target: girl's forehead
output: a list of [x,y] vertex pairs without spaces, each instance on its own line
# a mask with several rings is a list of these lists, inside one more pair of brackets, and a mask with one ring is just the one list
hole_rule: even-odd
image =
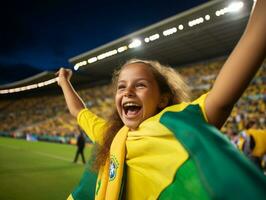
[[141,76],[152,76],[153,74],[148,65],[143,63],[131,63],[133,64],[129,64],[123,67],[119,75],[119,78],[122,77],[130,75]]

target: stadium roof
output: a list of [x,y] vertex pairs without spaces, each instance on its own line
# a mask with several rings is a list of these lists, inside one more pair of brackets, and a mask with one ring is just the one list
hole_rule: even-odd
[[[232,12],[217,16],[216,12],[228,6],[232,1],[212,1],[194,8],[152,25],[102,46],[69,59],[69,63],[83,65],[78,69],[87,74],[90,81],[95,81],[100,77],[109,77],[115,68],[131,58],[153,59],[172,66],[176,66],[226,55],[231,52],[242,34],[246,25],[252,7],[253,1],[244,1],[242,9],[238,12]],[[128,48],[128,45],[135,39],[139,39],[142,44],[137,48]],[[174,27],[177,29],[175,33],[167,36],[162,35],[164,31]],[[159,34],[159,38],[147,43],[144,40],[153,36],[156,38],[156,34]],[[127,50],[120,53],[114,51],[119,49],[119,47],[127,47]],[[199,23],[200,24],[190,27],[188,22],[194,21],[196,23],[197,18]],[[104,53],[109,53],[115,55],[102,59],[98,56],[104,57]],[[98,60],[92,63],[88,63],[88,59],[94,60]],[[183,30],[179,30],[179,25],[183,26]],[[203,18],[203,23],[200,22]]]
[[[69,59],[69,62],[79,68],[73,77],[74,84],[81,84],[85,82],[91,84],[110,79],[113,70],[122,64],[127,60],[131,58],[136,58],[157,60],[163,63],[174,67],[200,61],[211,59],[217,57],[228,55],[232,50],[241,36],[245,28],[254,2],[249,0],[236,1],[228,1],[214,0],[181,13],[140,30],[99,47]],[[54,73],[50,72],[46,72],[41,74],[0,88],[5,89],[23,86],[54,78]],[[243,7],[237,12],[234,12],[235,6],[227,6],[233,2]],[[45,87],[50,90],[56,88],[56,83]],[[132,43],[133,39],[138,39],[141,44],[137,43]],[[134,44],[139,47],[132,48]]]

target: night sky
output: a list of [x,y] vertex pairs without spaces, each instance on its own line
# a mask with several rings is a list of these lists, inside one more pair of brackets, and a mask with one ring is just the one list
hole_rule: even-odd
[[151,1],[153,0],[141,1],[105,1],[99,0],[95,1],[67,0],[40,0],[30,1],[10,0],[1,5],[0,20],[0,85],[16,81],[46,70],[56,70],[61,66],[69,66],[68,59],[81,53],[95,48],[150,25],[208,1],[206,0],[188,0],[184,1],[176,0]]

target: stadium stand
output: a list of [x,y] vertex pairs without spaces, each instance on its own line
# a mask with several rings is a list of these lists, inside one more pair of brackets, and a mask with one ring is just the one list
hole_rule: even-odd
[[[0,108],[1,112],[0,117],[0,134],[13,137],[24,138],[29,134],[37,139],[41,140],[65,143],[71,143],[75,138],[75,133],[78,133],[76,120],[69,113],[66,107],[64,99],[61,93],[57,95],[51,95],[35,97],[27,97],[18,99],[0,100]],[[251,120],[256,121],[259,128],[266,129],[266,121],[265,117],[266,109],[266,59],[263,65],[242,97],[235,106],[230,116],[221,130],[226,134],[229,130],[233,130],[238,133],[245,128],[245,125]],[[176,70],[183,76],[191,88],[196,97],[208,91],[211,87],[218,73],[226,58],[217,58],[215,59],[183,66],[176,66]],[[78,92],[89,108],[95,113],[103,118],[107,118],[111,112],[113,104],[111,83],[103,85],[79,90]]]
[[[195,98],[210,89],[226,57],[230,53],[243,32],[253,5],[253,1],[243,0],[237,12],[228,1],[215,0],[206,3],[149,26],[92,50],[83,53],[69,59],[69,63],[77,70],[72,78],[72,82],[90,109],[97,114],[105,118],[110,114],[113,104],[110,80],[111,72],[124,61],[136,57],[157,60],[164,64],[170,64],[183,76],[191,87]],[[56,83],[54,72],[44,72],[38,75],[8,85],[0,86],[0,135],[22,138],[45,140],[66,143],[72,143],[78,130],[76,120],[69,114],[60,89]],[[238,132],[244,129],[249,120],[257,121],[257,127],[265,130],[266,126],[265,112],[266,108],[266,61],[242,97],[235,106],[230,116],[222,129],[223,133]],[[133,44],[136,38],[142,38],[141,48],[134,48],[140,45]]]

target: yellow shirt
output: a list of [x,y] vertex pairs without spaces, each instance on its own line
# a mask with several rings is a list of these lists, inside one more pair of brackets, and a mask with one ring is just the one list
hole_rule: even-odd
[[[188,153],[180,143],[176,139],[172,132],[159,123],[160,117],[167,111],[172,111],[176,112],[181,111],[192,103],[182,103],[168,107],[156,115],[142,122],[137,130],[128,132],[126,143],[126,162],[127,168],[126,191],[126,199],[157,199],[160,194],[173,180],[177,170],[189,157]],[[102,136],[106,126],[106,122],[92,113],[87,109],[83,109],[78,115],[78,123],[84,130],[93,142],[102,142]],[[198,104],[206,118],[204,107],[205,94],[195,101],[191,104]]]
[[266,130],[258,129],[250,129],[246,131],[246,133],[252,136],[253,136],[253,137],[255,141],[255,146],[252,152],[252,155],[255,156],[259,157],[263,156],[266,152]]

